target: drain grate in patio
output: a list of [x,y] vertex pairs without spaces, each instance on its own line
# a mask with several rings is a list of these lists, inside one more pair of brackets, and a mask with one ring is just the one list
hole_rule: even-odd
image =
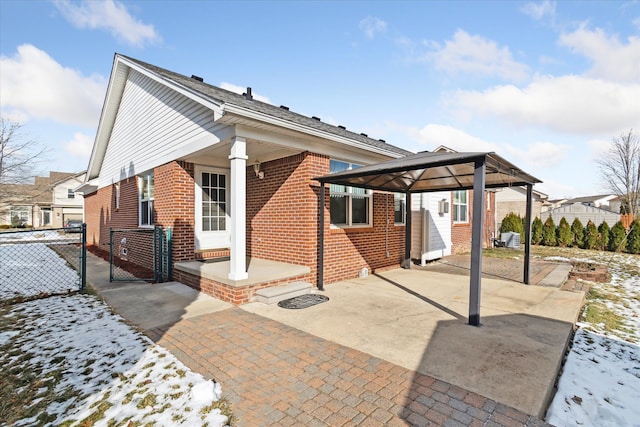
[[307,294],[291,298],[278,302],[278,306],[287,309],[302,309],[325,302],[329,300],[327,296],[316,294]]

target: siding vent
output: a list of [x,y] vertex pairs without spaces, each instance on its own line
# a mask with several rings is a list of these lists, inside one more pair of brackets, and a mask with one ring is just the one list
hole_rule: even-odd
[[246,93],[243,94],[247,100],[251,101],[252,100],[253,100],[252,92],[252,88],[251,87],[247,87]]
[[312,116],[311,118],[318,121],[322,120],[320,118],[316,116]]
[[280,108],[284,110],[289,111],[289,107],[288,107],[284,105],[280,105],[279,109]]
[[191,75],[191,78],[197,81],[202,82],[204,81],[203,78],[195,75]]
[[346,130],[346,127],[342,125],[338,125],[337,127],[341,129]]

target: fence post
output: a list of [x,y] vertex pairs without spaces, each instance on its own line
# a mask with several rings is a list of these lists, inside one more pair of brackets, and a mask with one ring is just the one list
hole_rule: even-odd
[[81,293],[85,293],[86,289],[86,278],[87,274],[86,261],[87,256],[86,233],[86,223],[83,223],[82,225],[81,240],[82,238],[81,249],[81,287],[80,289]]
[[112,228],[110,228],[109,249],[110,256],[109,257],[109,281],[113,283],[113,234],[114,232]]
[[172,281],[172,228],[168,227],[166,234],[166,246],[167,244],[166,253],[166,259],[167,277],[167,281]]

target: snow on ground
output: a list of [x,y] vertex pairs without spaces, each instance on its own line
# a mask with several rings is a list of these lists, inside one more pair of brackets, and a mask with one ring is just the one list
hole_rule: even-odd
[[635,255],[588,252],[589,258],[571,258],[576,261],[606,264],[612,277],[609,283],[593,283],[591,296],[577,330],[560,378],[556,395],[547,413],[546,421],[557,426],[640,426],[640,309],[640,257]]
[[0,232],[0,243],[3,243],[19,241],[32,241],[36,242],[40,241],[63,240],[72,240],[79,241],[79,233],[66,233],[55,230],[29,230],[31,231]]
[[33,425],[128,425],[197,425],[220,426],[227,423],[227,418],[216,405],[221,393],[219,385],[191,371],[172,355],[127,325],[102,302],[93,296],[81,294],[46,298],[14,305],[2,318],[0,324],[0,371],[3,381],[7,379],[8,372],[18,372],[19,382],[33,374],[39,379],[34,383],[11,390],[11,399],[23,404],[19,419],[3,420],[10,425],[22,426]]
[[44,293],[62,293],[78,290],[79,278],[78,273],[61,257],[44,243],[23,243],[18,244],[0,244],[0,300],[18,297],[32,297]]

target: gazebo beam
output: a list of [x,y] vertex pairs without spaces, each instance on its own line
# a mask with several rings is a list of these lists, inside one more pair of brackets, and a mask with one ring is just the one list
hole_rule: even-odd
[[529,184],[526,187],[526,212],[525,216],[526,220],[525,229],[525,240],[524,244],[525,248],[524,263],[524,272],[523,283],[528,285],[530,282],[530,251],[531,247],[532,207],[532,197],[533,185]]

